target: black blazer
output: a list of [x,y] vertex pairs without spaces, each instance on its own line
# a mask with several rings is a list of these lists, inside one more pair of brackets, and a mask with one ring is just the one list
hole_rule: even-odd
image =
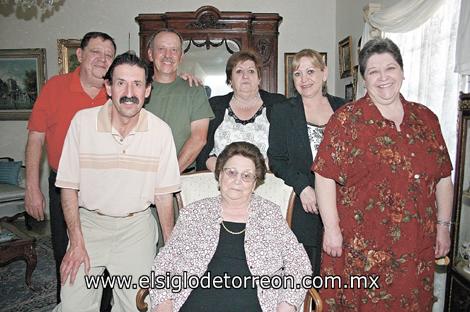
[[[222,96],[216,96],[209,99],[210,104],[213,112],[214,112],[215,118],[210,121],[208,129],[207,142],[203,149],[201,151],[196,160],[196,170],[207,170],[206,164],[206,160],[209,158],[209,154],[212,150],[214,146],[214,136],[217,129],[222,122],[225,114],[226,109],[229,107],[229,103],[233,95],[233,91],[227,94]],[[280,94],[267,92],[263,90],[259,90],[260,96],[263,102],[266,107],[266,115],[267,119],[271,122],[271,113],[273,104],[285,101],[286,100],[285,96]]]
[[[321,247],[322,227],[321,221],[318,215],[307,213],[303,209],[299,195],[305,187],[309,186],[314,187],[314,174],[310,169],[313,163],[313,159],[308,136],[307,123],[303,103],[301,97],[297,96],[286,101],[275,105],[272,109],[269,136],[269,142],[268,155],[270,168],[273,173],[284,180],[287,185],[292,186],[296,194],[292,223],[292,229],[299,241],[305,245]],[[327,94],[327,98],[334,112],[335,111],[346,102],[344,99]]]

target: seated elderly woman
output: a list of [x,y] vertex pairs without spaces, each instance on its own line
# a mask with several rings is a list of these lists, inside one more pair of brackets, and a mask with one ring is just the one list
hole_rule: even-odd
[[[152,311],[274,311],[295,311],[302,302],[307,291],[303,288],[290,287],[277,289],[258,284],[260,276],[292,276],[295,282],[300,284],[303,276],[311,274],[311,266],[305,250],[292,233],[283,217],[279,206],[254,194],[254,189],[264,181],[266,170],[264,158],[257,147],[247,142],[236,142],[228,145],[219,155],[215,168],[215,178],[219,183],[220,196],[204,199],[193,203],[183,208],[167,245],[163,247],[155,259],[153,270],[156,279],[171,278],[174,285],[150,289]],[[192,286],[185,288],[183,279],[192,276]],[[247,287],[239,289],[240,281],[247,281]],[[203,285],[195,285],[194,281],[200,281]],[[205,287],[204,282],[215,287]]]
[[197,159],[197,170],[203,170],[207,169],[214,171],[217,157],[226,146],[232,142],[239,141],[249,142],[257,146],[261,151],[262,155],[266,158],[268,146],[268,138],[271,115],[271,108],[274,103],[285,101],[285,97],[281,94],[271,93],[259,89],[262,62],[256,52],[249,50],[233,53],[226,64],[226,83],[232,87],[233,91],[223,96],[212,97],[209,101],[215,116],[209,123],[207,142]]

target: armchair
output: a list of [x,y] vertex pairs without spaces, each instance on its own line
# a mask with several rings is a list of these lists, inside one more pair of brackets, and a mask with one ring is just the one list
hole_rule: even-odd
[[[209,197],[217,196],[219,194],[217,182],[214,177],[214,173],[209,171],[203,171],[194,173],[181,175],[181,182],[182,188],[181,192],[176,195],[178,209],[198,200]],[[267,173],[264,183],[255,190],[256,194],[269,200],[277,204],[281,207],[282,212],[290,228],[295,196],[292,187],[286,185],[283,180],[276,177],[271,173]],[[306,312],[314,311],[319,312],[323,311],[323,304],[321,298],[315,289],[311,288],[307,293],[302,310]],[[149,292],[148,289],[139,289],[136,298],[136,304],[139,311],[143,312],[148,310],[148,304],[144,301]]]

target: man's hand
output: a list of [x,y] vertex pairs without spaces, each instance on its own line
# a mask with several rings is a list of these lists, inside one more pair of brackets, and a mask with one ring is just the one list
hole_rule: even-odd
[[70,276],[70,284],[74,283],[78,271],[81,265],[84,264],[84,270],[87,275],[90,268],[90,261],[85,246],[85,242],[81,230],[81,226],[79,214],[78,199],[78,190],[62,188],[61,191],[61,201],[70,241],[70,244],[61,264],[60,270],[61,274],[61,284],[64,285]]
[[77,273],[82,263],[85,267],[84,268],[86,274],[90,273],[89,272],[90,266],[90,262],[85,246],[83,242],[76,245],[71,244],[66,253],[60,266],[61,284],[64,285],[69,277],[69,282],[71,286],[74,283]]
[[25,208],[27,213],[32,217],[38,221],[44,221],[45,200],[44,196],[39,188],[31,188],[27,187],[25,194]]
[[202,118],[204,119],[195,120],[191,122],[191,133],[189,138],[185,142],[178,155],[178,161],[180,173],[182,173],[194,162],[201,151],[206,144],[207,140],[207,135],[209,123],[209,118]]
[[178,76],[189,83],[189,84],[191,88],[194,84],[195,87],[200,86],[204,85],[203,84],[202,80],[195,76],[190,73],[182,73]]
[[173,194],[165,194],[155,195],[155,203],[157,211],[161,226],[164,241],[165,245],[170,236],[174,226],[174,221],[173,198]]
[[27,213],[37,220],[40,221],[44,220],[45,200],[40,188],[40,166],[42,150],[45,140],[45,133],[33,131],[29,131],[28,136],[28,140],[26,146],[25,160],[26,170],[26,179],[25,202],[25,208]]

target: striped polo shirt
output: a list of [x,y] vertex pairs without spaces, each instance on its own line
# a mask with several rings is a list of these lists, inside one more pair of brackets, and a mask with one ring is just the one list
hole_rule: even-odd
[[79,190],[78,194],[79,206],[90,210],[94,210],[109,216],[123,216],[144,210],[151,204],[155,203],[154,199],[155,195],[174,193],[180,190],[180,177],[175,146],[171,131],[167,124],[154,115],[142,108],[139,114],[139,119],[137,125],[126,137],[122,137],[111,125],[111,119],[112,101],[110,100],[102,106],[81,110],[74,116],[66,137],[60,161],[55,185],[58,187]]

